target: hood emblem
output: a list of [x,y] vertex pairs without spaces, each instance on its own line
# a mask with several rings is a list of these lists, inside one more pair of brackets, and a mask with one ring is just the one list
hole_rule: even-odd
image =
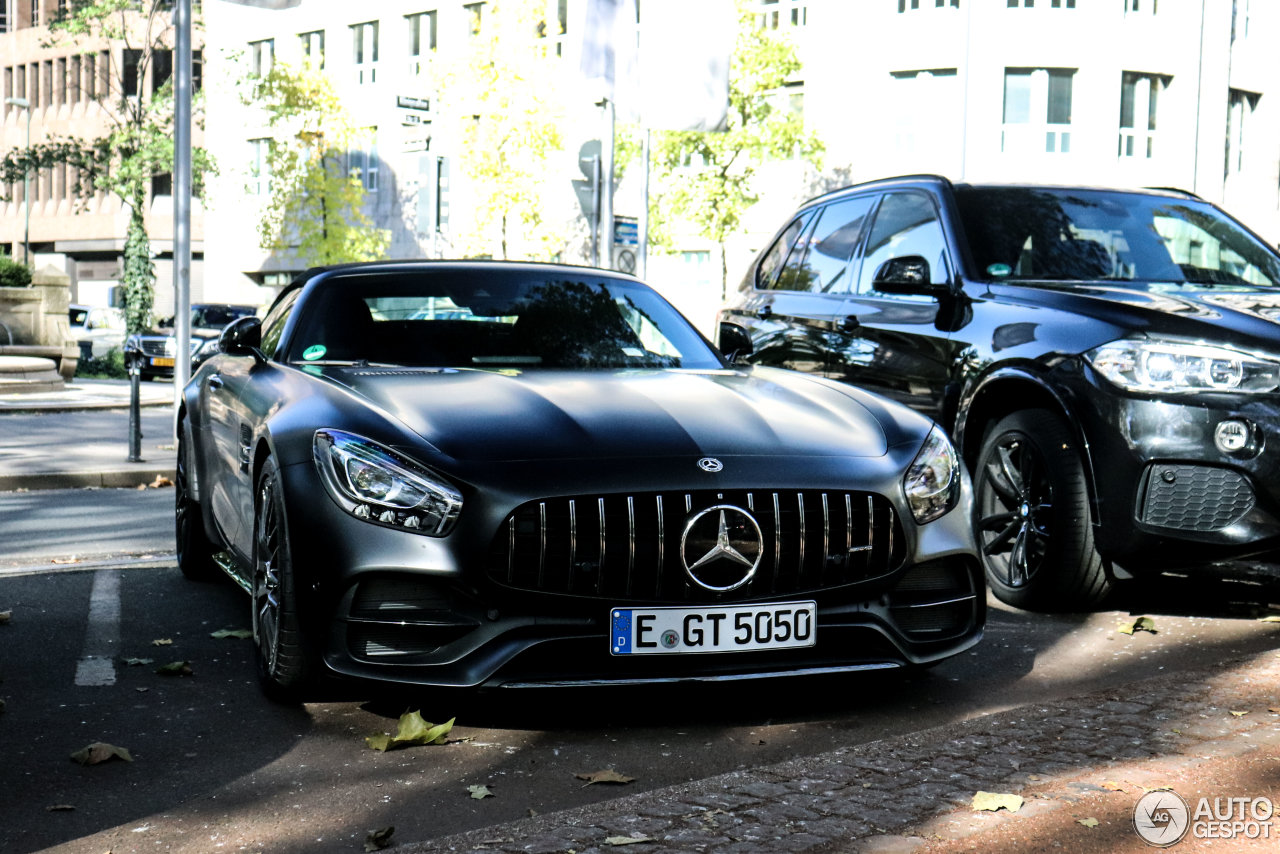
[[681,558],[689,578],[702,588],[714,592],[728,592],[746,585],[755,575],[763,553],[763,538],[758,524],[750,513],[733,505],[717,505],[705,509],[693,516],[687,523],[681,543]]
[[699,460],[697,464],[702,470],[711,473],[719,472],[723,470],[723,463],[717,459],[708,457],[704,457]]

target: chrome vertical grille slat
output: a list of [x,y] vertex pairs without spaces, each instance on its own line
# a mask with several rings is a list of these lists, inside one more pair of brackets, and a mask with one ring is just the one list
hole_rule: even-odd
[[[529,501],[510,514],[491,545],[488,575],[493,582],[516,589],[602,598],[611,602],[696,601],[717,602],[811,593],[883,576],[901,563],[902,536],[890,501],[881,496],[860,492],[833,492],[829,490],[780,490],[765,492],[760,502],[753,491],[722,489],[690,492],[576,496]],[[720,503],[744,508],[755,517],[763,538],[760,568],[751,582],[729,594],[715,594],[692,583],[680,556],[682,537],[668,537],[683,530],[695,514]],[[582,508],[594,504],[597,519],[578,518]],[[580,533],[594,529],[596,533],[584,539]]]

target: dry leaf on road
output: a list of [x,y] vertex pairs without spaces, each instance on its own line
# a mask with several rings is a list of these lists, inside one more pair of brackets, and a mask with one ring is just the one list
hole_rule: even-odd
[[635,778],[626,776],[619,773],[612,769],[607,769],[591,773],[578,773],[574,775],[578,779],[587,781],[584,786],[599,783],[626,784],[634,781]]
[[487,797],[496,797],[486,785],[468,785],[468,790],[472,799],[483,799]]
[[105,743],[93,743],[70,755],[71,759],[82,765],[96,765],[117,758],[130,762],[134,760],[126,748],[119,747]]
[[1009,794],[978,791],[972,799],[972,809],[976,811],[997,811],[1001,809],[1005,809],[1010,812],[1016,812],[1020,809],[1024,802],[1022,797],[1015,794]]
[[1077,819],[1077,823],[1089,828],[1093,828],[1099,826],[1099,822],[1096,818],[1091,817],[1083,819]]
[[1145,631],[1153,634],[1157,633],[1154,620],[1146,616],[1137,618],[1131,622],[1126,621],[1119,624],[1117,630],[1123,634],[1132,635],[1139,631]]
[[445,744],[456,719],[452,718],[442,724],[434,724],[424,720],[418,710],[401,715],[398,722],[398,729],[395,735],[382,734],[366,737],[366,743],[370,748],[383,752],[389,750],[412,745]]

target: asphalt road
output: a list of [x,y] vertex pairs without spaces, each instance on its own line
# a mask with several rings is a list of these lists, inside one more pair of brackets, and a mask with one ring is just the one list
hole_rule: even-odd
[[108,559],[122,555],[162,554],[171,555],[174,551],[173,505],[175,493],[171,487],[142,489],[71,489],[0,492],[0,574],[15,567],[37,567],[59,561],[87,561]]
[[[1119,698],[1140,690],[1143,678],[1276,647],[1280,624],[1259,621],[1277,595],[1273,588],[1249,585],[1200,585],[1172,578],[1155,590],[1132,590],[1120,609],[1085,615],[1034,615],[994,606],[986,640],[974,651],[914,677],[856,677],[785,684],[490,693],[345,690],[304,706],[276,706],[261,697],[254,682],[249,640],[212,637],[217,630],[248,628],[248,600],[228,583],[190,584],[171,566],[77,570],[60,563],[52,571],[0,572],[0,610],[13,614],[0,628],[0,747],[0,851],[13,852],[247,851],[358,852],[368,831],[395,825],[397,841],[417,841],[756,765],[811,754],[1111,686]],[[394,731],[397,716],[418,709],[430,721],[458,719],[449,744],[379,753],[366,746],[365,736]],[[134,759],[81,767],[69,755],[95,741],[127,748]],[[626,785],[586,784],[574,775],[612,768],[635,780]],[[1117,625],[1137,612],[1153,617],[1157,633],[1120,634]],[[192,676],[162,676],[156,668],[175,661],[188,661]],[[487,785],[495,797],[477,800],[469,796],[469,785]]]

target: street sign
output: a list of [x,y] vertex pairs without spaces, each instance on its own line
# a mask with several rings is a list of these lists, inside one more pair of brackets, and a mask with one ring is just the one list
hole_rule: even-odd
[[629,217],[614,215],[614,244],[620,246],[639,246],[639,231],[638,220],[634,217]]

